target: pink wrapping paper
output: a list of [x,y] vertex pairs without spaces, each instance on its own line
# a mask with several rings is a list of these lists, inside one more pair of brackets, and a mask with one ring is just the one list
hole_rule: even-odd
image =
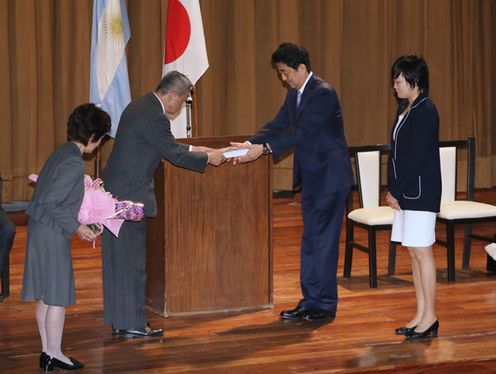
[[[82,224],[88,225],[93,224],[99,224],[103,225],[117,237],[124,220],[140,221],[143,217],[143,204],[129,201],[119,201],[108,192],[105,191],[102,185],[102,180],[98,178],[93,181],[90,176],[85,175],[84,182],[84,195],[82,204],[78,216],[78,221]],[[38,176],[33,174],[28,177],[32,181],[36,182]]]

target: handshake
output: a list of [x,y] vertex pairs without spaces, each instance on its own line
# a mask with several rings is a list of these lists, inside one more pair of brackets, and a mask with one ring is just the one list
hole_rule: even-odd
[[239,163],[245,163],[253,161],[259,158],[263,153],[263,144],[252,144],[247,141],[243,143],[231,142],[231,146],[229,147],[219,149],[215,149],[203,146],[192,146],[191,152],[202,152],[208,154],[208,164],[215,166],[218,166],[226,161],[231,162],[235,165]]

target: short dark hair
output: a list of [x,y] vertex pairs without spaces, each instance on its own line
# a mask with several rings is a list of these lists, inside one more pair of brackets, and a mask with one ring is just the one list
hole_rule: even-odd
[[296,45],[292,43],[286,42],[287,43],[282,43],[272,55],[272,64],[274,65],[277,63],[283,63],[292,68],[297,69],[300,64],[304,64],[308,72],[312,71],[311,70],[311,66],[309,54],[305,48]]
[[106,112],[92,103],[86,103],[75,108],[68,119],[67,137],[69,141],[76,141],[86,146],[92,136],[94,136],[93,141],[97,141],[105,135],[111,128],[111,119],[107,112]]
[[157,87],[155,92],[159,92],[162,94],[166,94],[170,92],[174,92],[179,95],[183,96],[190,92],[193,86],[193,85],[187,76],[177,71],[171,71],[164,75]]
[[407,83],[412,87],[417,86],[421,92],[428,94],[429,86],[429,72],[428,67],[424,59],[414,54],[407,54],[398,58],[394,63],[391,70],[392,80],[396,79],[402,73]]

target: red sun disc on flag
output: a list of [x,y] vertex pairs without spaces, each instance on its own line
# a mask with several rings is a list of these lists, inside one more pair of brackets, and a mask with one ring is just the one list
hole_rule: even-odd
[[164,63],[167,64],[173,62],[183,54],[187,47],[190,39],[191,31],[190,19],[188,13],[182,4],[177,0],[169,0],[168,4],[168,8],[166,32],[166,43]]

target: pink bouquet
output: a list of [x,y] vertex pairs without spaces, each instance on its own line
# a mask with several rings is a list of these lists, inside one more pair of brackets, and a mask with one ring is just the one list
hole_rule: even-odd
[[[82,224],[90,226],[96,233],[100,234],[103,230],[103,225],[117,237],[124,220],[135,221],[139,221],[143,219],[144,215],[144,208],[142,203],[127,201],[119,201],[108,192],[104,190],[102,180],[98,178],[93,181],[90,176],[85,175],[84,182],[84,198],[78,216],[78,221]],[[28,178],[36,182],[37,175],[32,174]]]

